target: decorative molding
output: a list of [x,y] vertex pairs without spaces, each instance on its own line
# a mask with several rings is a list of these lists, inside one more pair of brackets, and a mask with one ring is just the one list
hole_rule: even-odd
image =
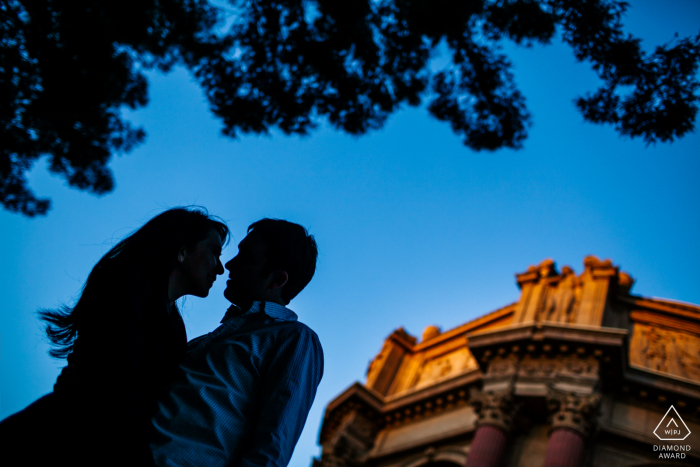
[[414,402],[407,400],[400,401],[400,403],[388,405],[383,413],[383,426],[398,426],[406,423],[424,418],[441,412],[450,410],[456,407],[466,405],[468,401],[468,395],[466,387],[425,397]]
[[516,375],[518,367],[518,359],[515,354],[511,354],[505,357],[497,356],[489,361],[488,365],[488,369],[484,377],[485,379],[509,377]]
[[533,358],[526,355],[521,361],[518,367],[518,378],[548,378],[556,376],[562,366],[560,360],[545,357]]
[[630,314],[630,319],[634,322],[656,326],[660,326],[680,331],[692,333],[700,335],[700,323],[689,322],[687,319],[682,319],[661,314],[645,311],[632,311]]
[[451,378],[437,382],[432,385],[420,388],[413,388],[407,391],[389,396],[384,398],[385,403],[384,408],[385,411],[390,411],[426,401],[431,400],[436,397],[452,394],[457,394],[468,390],[472,386],[482,380],[482,373],[476,369]]
[[631,296],[619,295],[615,297],[617,301],[638,308],[662,312],[674,316],[692,320],[697,322],[700,321],[700,306],[691,304],[677,302],[669,300],[646,298],[638,296]]
[[468,333],[488,329],[492,326],[509,325],[518,302],[514,302],[499,309],[464,324],[455,328],[444,332],[438,336],[426,342],[420,342],[414,346],[413,351],[417,353],[427,349],[442,345],[447,341],[454,339],[461,339]]
[[322,444],[322,451],[320,461],[317,465],[324,467],[357,467],[364,465],[380,427],[377,422],[357,411],[352,411],[343,417],[343,421],[331,438]]
[[[618,348],[622,346],[628,333],[627,329],[605,328],[596,326],[570,325],[555,323],[523,323],[502,328],[468,335],[470,349],[479,362],[488,362],[492,355],[506,353],[515,347],[519,348],[531,346],[544,347],[548,346],[553,350],[561,349],[561,345],[573,346],[579,344],[596,348]],[[567,353],[563,349],[560,353]]]
[[583,379],[597,381],[599,369],[599,363],[597,359],[592,357],[582,358],[575,356],[561,356],[558,358],[550,358],[546,357],[532,358],[527,356],[520,361],[518,368],[518,378],[528,377],[529,378],[535,377],[540,378],[557,378],[555,379],[568,378]]
[[358,383],[355,383],[337,397],[327,406],[319,436],[319,444],[324,445],[340,430],[348,414],[354,413],[358,413],[371,420],[380,420],[381,415],[384,404],[383,397],[372,390]]

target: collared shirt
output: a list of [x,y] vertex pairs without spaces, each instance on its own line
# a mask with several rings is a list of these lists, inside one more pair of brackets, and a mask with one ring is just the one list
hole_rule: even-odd
[[286,467],[300,435],[323,373],[323,352],[317,336],[309,327],[297,321],[297,315],[286,307],[270,302],[255,302],[249,311],[236,317],[227,315],[216,330],[188,343],[188,355],[181,367],[181,373],[170,392],[159,404],[159,409],[153,420],[155,434],[151,446],[156,464],[160,466],[219,466],[230,465],[243,467],[262,466]]

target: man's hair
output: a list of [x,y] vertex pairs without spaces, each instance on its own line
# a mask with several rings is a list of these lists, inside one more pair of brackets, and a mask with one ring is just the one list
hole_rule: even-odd
[[283,220],[266,218],[251,224],[248,228],[248,235],[257,238],[262,241],[266,248],[266,262],[264,275],[276,270],[285,270],[288,275],[288,281],[282,289],[281,297],[284,302],[288,303],[305,288],[314,275],[318,253],[316,241],[303,226]]

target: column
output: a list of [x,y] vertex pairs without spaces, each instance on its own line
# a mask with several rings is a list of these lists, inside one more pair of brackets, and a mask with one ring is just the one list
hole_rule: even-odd
[[501,465],[506,447],[509,432],[511,428],[513,416],[516,409],[511,389],[507,391],[498,392],[490,391],[486,392],[474,391],[471,396],[471,402],[478,416],[477,426],[467,459],[466,467],[497,467]]
[[544,467],[582,467],[585,456],[585,443],[594,426],[600,399],[600,394],[578,395],[571,393],[563,393],[552,390],[546,397],[551,414],[552,426],[545,459]]

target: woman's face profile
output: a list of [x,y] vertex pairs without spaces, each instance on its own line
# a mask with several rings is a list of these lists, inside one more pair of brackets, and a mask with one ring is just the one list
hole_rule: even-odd
[[224,270],[220,258],[222,247],[222,240],[217,230],[211,228],[206,238],[198,242],[192,248],[184,248],[181,252],[181,256],[182,260],[179,264],[180,271],[182,276],[185,280],[185,287],[184,294],[188,294],[200,297],[206,297],[217,276],[223,274]]

